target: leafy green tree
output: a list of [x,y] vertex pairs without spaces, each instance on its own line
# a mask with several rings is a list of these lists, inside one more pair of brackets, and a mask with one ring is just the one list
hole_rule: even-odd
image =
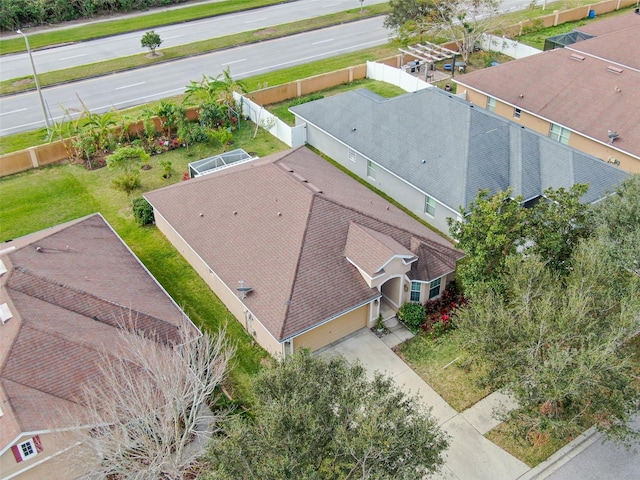
[[243,82],[236,80],[231,76],[229,66],[220,75],[214,77],[203,75],[202,79],[198,82],[192,81],[186,88],[185,104],[202,104],[214,102],[222,102],[232,106],[235,103],[233,97],[233,92],[246,93],[247,89]]
[[398,30],[409,22],[423,22],[434,18],[437,13],[434,0],[389,0],[390,11],[385,18],[384,25],[386,28]]
[[147,32],[142,36],[141,41],[141,46],[150,50],[152,56],[156,56],[156,49],[161,45],[162,41],[159,34],[152,30]]
[[392,11],[385,21],[386,26],[396,29],[402,38],[409,41],[412,36],[426,35],[447,40],[455,43],[464,61],[467,62],[476,44],[484,34],[499,27],[499,10],[500,0],[391,0]]
[[570,256],[581,239],[589,237],[593,231],[593,221],[589,205],[580,202],[580,198],[587,192],[588,186],[584,184],[577,184],[568,189],[547,189],[538,203],[530,208],[523,208],[521,197],[512,198],[511,189],[491,196],[487,190],[479,192],[467,211],[461,208],[461,214],[466,216],[463,221],[449,219],[450,233],[467,256],[458,268],[457,273],[467,295],[474,296],[477,292],[476,286],[490,284],[496,290],[503,288],[502,281],[506,256],[520,252],[526,254],[537,254],[547,262],[548,266],[560,272],[566,272],[570,267]]
[[113,182],[115,188],[122,190],[129,194],[141,185],[140,180],[139,167],[148,161],[150,157],[141,147],[134,147],[129,146],[118,148],[114,153],[107,157],[107,164],[108,168],[118,170],[122,172]]
[[617,264],[640,275],[640,175],[636,174],[623,182],[616,190],[614,194],[601,201],[595,208],[595,221],[598,226],[598,234],[608,254],[615,260]]
[[503,274],[504,291],[498,291],[484,284],[467,308],[458,311],[456,322],[464,346],[473,359],[478,359],[488,366],[485,382],[495,388],[506,388],[517,400],[522,408],[507,414],[506,418],[514,419],[518,435],[537,442],[551,436],[559,438],[574,436],[593,423],[612,439],[629,440],[639,435],[629,427],[630,417],[640,409],[640,384],[629,344],[640,328],[640,279],[626,270],[619,269],[603,251],[600,242],[593,238],[582,242],[573,252],[569,274],[562,275],[551,268],[538,256],[509,256]]
[[442,454],[449,443],[434,421],[421,407],[416,398],[410,397],[393,385],[392,380],[377,374],[373,380],[368,379],[362,365],[351,366],[341,357],[326,361],[303,352],[262,371],[254,381],[255,405],[247,416],[236,415],[223,424],[223,433],[213,441],[209,455],[210,474],[207,478],[236,480],[241,478],[278,479],[415,479],[437,470],[443,462]]
[[506,256],[515,253],[525,237],[525,226],[530,212],[521,207],[522,197],[511,199],[511,189],[491,196],[488,190],[481,190],[466,211],[461,207],[460,212],[465,219],[461,222],[448,218],[448,222],[451,236],[460,243],[456,246],[466,252],[466,257],[457,268],[457,277],[461,282],[466,295],[473,297],[479,284],[491,284],[494,288],[499,289]]
[[592,231],[592,222],[589,205],[580,202],[580,198],[588,191],[588,184],[575,184],[568,190],[561,188],[555,190],[551,188],[544,191],[544,198],[531,209],[531,214],[527,220],[526,233],[528,244],[527,253],[535,253],[548,262],[551,267],[559,271],[565,271],[570,267],[568,261],[574,249],[580,240],[591,235]]

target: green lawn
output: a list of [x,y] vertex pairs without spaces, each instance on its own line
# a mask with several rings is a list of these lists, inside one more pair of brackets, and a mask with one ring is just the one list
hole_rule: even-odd
[[[28,171],[0,179],[0,241],[11,239],[95,212],[100,212],[168,292],[195,323],[210,331],[226,326],[230,339],[238,348],[231,377],[230,391],[241,398],[245,395],[248,379],[256,372],[267,355],[244,330],[200,277],[155,227],[139,227],[134,221],[131,209],[131,198],[124,193],[113,189],[111,184],[116,173],[106,168],[90,171],[79,165],[62,164]],[[189,162],[215,154],[219,150],[203,145],[197,145],[189,150],[183,149],[171,151],[151,158],[152,169],[141,171],[142,187],[134,196],[179,181]],[[241,147],[262,157],[287,147],[261,129],[254,140],[253,124],[245,122],[235,136],[233,148]],[[162,169],[159,160],[170,160],[176,173],[168,180],[162,178]]]
[[[390,98],[407,93],[402,89],[389,83],[368,79],[362,79],[346,84],[336,86],[316,93],[315,95],[319,94],[326,97],[352,90],[360,88],[366,88],[380,95],[385,98]],[[303,100],[311,96],[307,96],[300,99],[289,100],[268,106],[268,110],[275,115],[281,120],[292,126],[295,122],[294,115],[287,110],[293,105],[298,104]]]
[[546,459],[572,440],[568,438],[563,440],[555,438],[541,439],[536,443],[517,437],[511,430],[511,426],[507,423],[503,423],[487,433],[485,437],[500,447],[525,463],[530,467],[534,467]]
[[432,340],[425,336],[419,335],[404,343],[398,347],[397,352],[404,361],[457,411],[461,412],[473,405],[490,393],[489,388],[482,388],[478,386],[478,380],[482,371],[482,366],[474,364],[467,365],[465,360],[466,356],[461,351],[456,332],[452,331],[436,340]]

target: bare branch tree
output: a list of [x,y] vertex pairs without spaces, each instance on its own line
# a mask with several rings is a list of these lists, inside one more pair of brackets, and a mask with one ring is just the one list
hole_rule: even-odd
[[234,349],[229,346],[224,330],[214,337],[200,333],[186,320],[180,328],[179,343],[171,345],[161,342],[147,334],[131,333],[122,328],[117,348],[102,354],[99,364],[100,373],[94,381],[84,387],[82,402],[87,416],[81,422],[91,427],[77,430],[85,447],[79,451],[88,449],[98,460],[89,470],[85,478],[178,480],[184,478],[189,468],[204,451],[205,441],[210,436],[225,413],[212,413],[208,406],[216,389],[224,381]]

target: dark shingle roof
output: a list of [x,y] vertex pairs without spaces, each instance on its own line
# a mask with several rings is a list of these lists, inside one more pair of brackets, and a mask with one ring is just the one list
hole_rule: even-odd
[[470,203],[481,188],[496,192],[512,186],[516,194],[521,194],[527,199],[540,195],[548,187],[568,187],[579,181],[588,181],[592,187],[582,200],[589,202],[597,200],[621,181],[627,174],[591,156],[568,147],[438,89],[433,88],[392,98],[382,102],[373,100],[358,90],[293,107],[291,111],[420,189],[455,210]]
[[408,249],[414,236],[438,246],[440,254],[448,254],[453,262],[462,256],[450,243],[393,206],[306,148],[280,153],[149,193],[145,196],[157,211],[194,250],[227,286],[234,289],[241,278],[254,290],[244,301],[276,339],[284,340],[379,296],[379,292],[369,287],[357,270],[344,255],[350,225],[354,223],[384,235]]

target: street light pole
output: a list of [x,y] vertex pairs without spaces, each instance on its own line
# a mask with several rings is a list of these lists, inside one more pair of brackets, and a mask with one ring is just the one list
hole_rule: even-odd
[[48,115],[46,109],[43,97],[38,78],[35,65],[29,43],[28,38],[19,28],[16,32],[24,37],[33,72],[34,79],[39,97],[46,126],[47,130],[49,131],[51,127]]

